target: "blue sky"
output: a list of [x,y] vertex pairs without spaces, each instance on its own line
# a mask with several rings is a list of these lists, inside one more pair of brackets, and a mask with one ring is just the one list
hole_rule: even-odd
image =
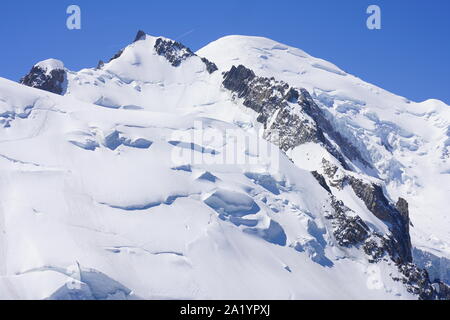
[[[38,61],[52,57],[62,60],[69,69],[77,70],[86,67],[94,67],[100,59],[107,60],[117,51],[132,41],[139,28],[153,35],[161,35],[178,40],[195,50],[220,37],[231,34],[239,34],[264,36],[302,49],[314,56],[331,61],[346,71],[395,93],[417,101],[434,98],[450,103],[450,0],[341,0],[271,0],[223,0],[161,1],[145,0],[110,1],[102,0],[58,0],[22,1],[1,0],[0,5],[0,27],[2,47],[0,51],[0,76],[17,81]],[[66,27],[66,8],[71,4],[80,5],[82,12],[82,29],[69,31]],[[380,5],[382,12],[382,30],[368,30],[366,26],[366,8],[372,4]]]

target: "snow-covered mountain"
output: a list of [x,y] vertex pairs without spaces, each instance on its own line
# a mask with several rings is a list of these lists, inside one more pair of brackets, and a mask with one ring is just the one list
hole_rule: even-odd
[[66,69],[61,61],[52,59],[37,63],[19,84],[0,77],[0,299],[345,299],[450,299],[450,242],[448,201],[449,187],[450,107],[437,100],[415,103],[360,80],[328,62],[313,57],[300,50],[264,38],[237,36],[221,38],[195,53],[182,44],[163,37],[154,37],[139,31],[134,42],[97,67],[76,72]]

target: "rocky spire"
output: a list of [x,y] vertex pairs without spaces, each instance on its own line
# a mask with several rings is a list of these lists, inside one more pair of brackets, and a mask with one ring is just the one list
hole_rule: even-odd
[[133,42],[138,42],[136,41],[144,40],[146,37],[146,33],[144,31],[140,30],[137,33],[137,34]]

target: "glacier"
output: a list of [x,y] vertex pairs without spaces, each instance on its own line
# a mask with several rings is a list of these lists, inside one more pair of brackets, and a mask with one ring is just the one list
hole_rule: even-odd
[[[106,62],[100,62],[97,67],[72,72],[55,58],[37,63],[19,84],[0,77],[0,299],[449,299],[450,228],[448,212],[450,107],[437,100],[414,102],[367,83],[328,62],[309,55],[303,51],[262,37],[226,36],[195,52],[178,42],[162,37],[155,37],[140,31],[133,42]],[[235,144],[243,136],[254,144]]]

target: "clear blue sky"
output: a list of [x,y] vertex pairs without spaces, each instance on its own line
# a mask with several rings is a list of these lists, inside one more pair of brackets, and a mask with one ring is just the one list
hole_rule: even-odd
[[[421,101],[430,98],[438,98],[450,105],[450,0],[444,0],[280,0],[276,1],[256,0],[193,0],[189,1],[167,0],[162,1],[146,0],[70,0],[42,0],[38,1],[2,0],[0,6],[1,49],[0,54],[0,76],[17,81],[38,61],[52,57],[62,60],[69,69],[78,70],[84,67],[94,67],[100,59],[107,60],[117,51],[132,41],[138,28],[152,35],[161,35],[178,40],[195,50],[220,37],[231,34],[255,35],[264,36],[302,49],[314,56],[329,60],[348,72],[388,90],[416,101]],[[66,27],[66,8],[71,4],[78,4],[82,10],[82,31],[69,31]],[[373,31],[366,29],[366,8],[371,4],[378,4],[382,10],[382,29]]]

